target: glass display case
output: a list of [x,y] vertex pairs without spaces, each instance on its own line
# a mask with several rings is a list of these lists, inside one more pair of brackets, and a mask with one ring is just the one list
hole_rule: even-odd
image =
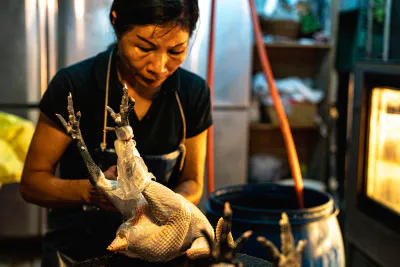
[[349,140],[345,198],[345,224],[347,259],[349,266],[398,267],[398,253],[400,249],[400,62],[390,62],[365,61],[357,63],[355,68],[352,98],[349,102],[351,113],[350,141]]
[[382,88],[373,88],[371,93],[370,112],[368,132],[369,137],[367,142],[368,148],[368,154],[366,178],[366,196],[394,212],[400,215],[400,91],[396,89]]

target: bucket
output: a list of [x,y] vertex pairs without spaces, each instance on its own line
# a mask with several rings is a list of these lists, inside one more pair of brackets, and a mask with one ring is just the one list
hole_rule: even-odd
[[330,195],[310,188],[304,188],[304,198],[305,208],[299,210],[294,187],[269,183],[267,184],[255,184],[237,185],[221,188],[212,193],[205,208],[207,217],[215,228],[219,218],[223,217],[224,203],[229,202],[233,213],[232,224],[232,234],[235,240],[243,233],[249,230],[254,231],[251,237],[244,245],[240,252],[249,255],[267,260],[272,261],[270,253],[256,239],[259,235],[271,240],[279,249],[281,245],[279,223],[283,211],[287,213],[296,245],[298,241],[304,239],[308,241],[307,245],[302,256],[302,267],[315,266],[345,267],[345,256],[342,236],[337,217],[339,211]]

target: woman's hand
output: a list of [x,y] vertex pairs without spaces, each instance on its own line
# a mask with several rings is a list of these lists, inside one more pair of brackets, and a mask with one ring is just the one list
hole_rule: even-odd
[[117,180],[118,173],[117,172],[117,166],[116,165],[109,167],[104,173],[105,177],[109,180]]
[[103,210],[113,212],[119,212],[106,195],[99,189],[93,186],[89,183],[90,185],[89,189],[87,191],[86,196],[84,196],[85,202],[86,200],[88,204],[97,206],[98,207]]
[[[83,186],[84,190],[83,191],[83,196],[84,201],[90,205],[94,205],[97,206],[103,210],[113,212],[119,212],[106,195],[103,191],[93,186],[89,181],[90,180],[84,180],[85,184]],[[105,177],[110,180],[116,180],[117,178],[117,169],[115,165],[114,165],[104,172]]]

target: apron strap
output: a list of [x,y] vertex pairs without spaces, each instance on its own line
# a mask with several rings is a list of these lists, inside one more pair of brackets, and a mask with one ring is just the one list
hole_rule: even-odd
[[179,148],[182,152],[182,156],[180,161],[179,170],[180,171],[182,171],[186,156],[186,144],[185,146],[186,140],[186,121],[184,112],[178,95],[177,91],[175,91],[175,95],[178,105],[182,121],[183,125],[183,136],[179,145]]
[[104,152],[107,146],[106,137],[107,117],[107,109],[108,103],[109,85],[110,72],[111,68],[112,57],[114,50],[112,48],[109,56],[107,73],[106,84],[106,94],[105,98],[104,117],[103,136],[103,141],[100,145],[102,152]]

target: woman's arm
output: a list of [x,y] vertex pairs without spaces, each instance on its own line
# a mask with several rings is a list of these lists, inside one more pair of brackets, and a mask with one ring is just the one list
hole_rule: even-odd
[[206,153],[207,133],[207,129],[199,134],[186,140],[186,162],[183,171],[182,179],[174,191],[182,195],[187,199],[196,205],[199,203],[203,192],[204,178],[204,172]]
[[21,181],[20,188],[21,195],[27,202],[50,208],[79,206],[85,203],[99,205],[105,204],[103,208],[107,209],[107,204],[110,205],[107,199],[97,190],[91,185],[88,179],[76,180],[67,180],[54,176],[56,165],[72,139],[68,135],[58,128],[54,123],[41,112],[38,122],[26,159]]

